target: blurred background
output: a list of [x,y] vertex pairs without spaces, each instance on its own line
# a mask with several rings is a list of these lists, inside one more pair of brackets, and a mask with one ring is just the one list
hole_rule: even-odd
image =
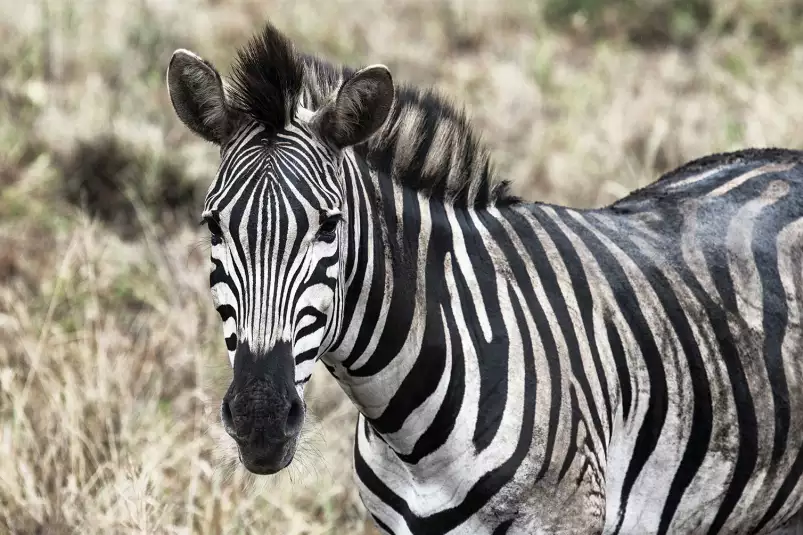
[[495,155],[496,167],[525,198],[589,208],[611,202],[677,165],[708,153],[754,146],[802,147],[803,138],[803,0],[390,0],[129,0],[0,0],[0,533],[262,533],[271,534],[374,533],[351,482],[351,446],[355,413],[321,367],[307,398],[318,417],[313,440],[288,474],[255,483],[237,470],[220,470],[217,407],[226,386],[227,362],[221,328],[209,299],[206,233],[198,224],[199,209],[218,162],[216,149],[192,136],[173,115],[163,77],[173,49],[186,47],[213,61],[225,75],[235,51],[268,19],[293,38],[302,49],[354,66],[382,61],[398,79],[436,87],[466,109]]

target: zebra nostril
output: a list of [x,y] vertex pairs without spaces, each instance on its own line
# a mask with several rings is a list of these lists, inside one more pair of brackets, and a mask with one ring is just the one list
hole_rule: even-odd
[[304,412],[302,402],[297,399],[293,399],[288,412],[285,430],[286,436],[294,436],[299,432],[303,424]]
[[233,418],[229,402],[224,399],[221,405],[221,419],[223,423],[225,429],[228,434],[235,438],[236,438],[236,434],[233,423]]

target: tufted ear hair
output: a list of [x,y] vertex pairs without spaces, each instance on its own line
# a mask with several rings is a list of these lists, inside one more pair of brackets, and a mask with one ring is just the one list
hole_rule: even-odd
[[394,84],[388,68],[383,65],[372,65],[358,71],[342,84],[335,98],[318,111],[314,121],[322,138],[337,148],[341,149],[364,142],[382,126],[389,115],[394,98]]
[[184,49],[178,49],[173,54],[169,63],[166,76],[169,95],[174,109],[180,120],[191,130],[203,138],[218,145],[222,143],[230,132],[233,121],[232,113],[226,99],[221,77],[213,65],[192,52]]

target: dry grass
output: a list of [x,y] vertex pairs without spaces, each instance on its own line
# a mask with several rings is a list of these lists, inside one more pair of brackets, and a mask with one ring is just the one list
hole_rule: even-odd
[[798,0],[779,0],[771,6],[751,0],[652,0],[636,11],[633,2],[504,0],[392,1],[143,0],[136,2],[0,1],[0,298],[0,531],[15,533],[275,533],[279,534],[372,533],[351,481],[351,438],[355,414],[323,370],[310,387],[311,406],[321,419],[293,472],[256,482],[220,459],[227,443],[216,424],[216,408],[226,384],[227,364],[219,324],[208,299],[205,236],[196,224],[197,208],[217,163],[214,149],[192,137],[173,116],[162,79],[171,51],[188,46],[225,68],[235,49],[268,17],[308,49],[351,64],[384,62],[399,79],[435,85],[465,105],[496,154],[498,171],[514,179],[519,192],[530,198],[589,207],[609,202],[683,161],[711,152],[750,146],[800,146],[803,132],[803,49],[798,44],[803,6]]

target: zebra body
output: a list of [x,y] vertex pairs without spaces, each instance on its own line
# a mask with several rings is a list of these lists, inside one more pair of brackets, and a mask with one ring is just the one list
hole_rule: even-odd
[[[609,208],[583,211],[522,203],[486,209],[480,215],[414,197],[422,216],[406,222],[418,237],[419,268],[391,278],[392,289],[425,288],[427,313],[438,326],[420,326],[399,349],[376,346],[359,366],[341,366],[354,347],[324,357],[363,412],[357,431],[355,465],[365,504],[392,533],[492,533],[507,526],[507,533],[657,533],[744,532],[786,517],[800,506],[803,445],[803,402],[800,316],[803,303],[803,157],[794,153],[754,152],[728,163],[724,156],[696,164]],[[418,380],[377,391],[372,383],[353,387],[352,374],[389,354],[398,355],[384,366],[388,373]],[[418,309],[409,316],[378,304],[382,312],[360,319],[374,334],[387,325],[408,325],[425,313]],[[369,199],[354,212],[382,221],[371,207],[392,204],[404,191],[397,185],[391,199]],[[366,189],[378,192],[387,177],[369,175]],[[460,397],[454,407],[443,401],[449,387]],[[373,285],[388,287],[387,281],[374,277]],[[492,399],[500,376],[505,386]],[[376,292],[386,304],[394,297]],[[381,377],[378,364],[368,376]]]
[[362,499],[380,529],[388,533],[769,533],[794,517],[801,505],[803,462],[803,327],[803,153],[767,149],[711,156],[688,164],[608,207],[588,211],[519,200],[493,179],[488,157],[473,135],[466,119],[433,94],[394,85],[385,67],[340,68],[296,52],[271,25],[241,53],[228,87],[211,65],[185,50],[175,53],[167,75],[175,111],[190,129],[221,147],[221,167],[208,193],[203,213],[212,235],[212,294],[222,320],[234,376],[220,413],[247,470],[272,474],[291,463],[304,419],[303,388],[320,358],[359,410],[353,464]]

